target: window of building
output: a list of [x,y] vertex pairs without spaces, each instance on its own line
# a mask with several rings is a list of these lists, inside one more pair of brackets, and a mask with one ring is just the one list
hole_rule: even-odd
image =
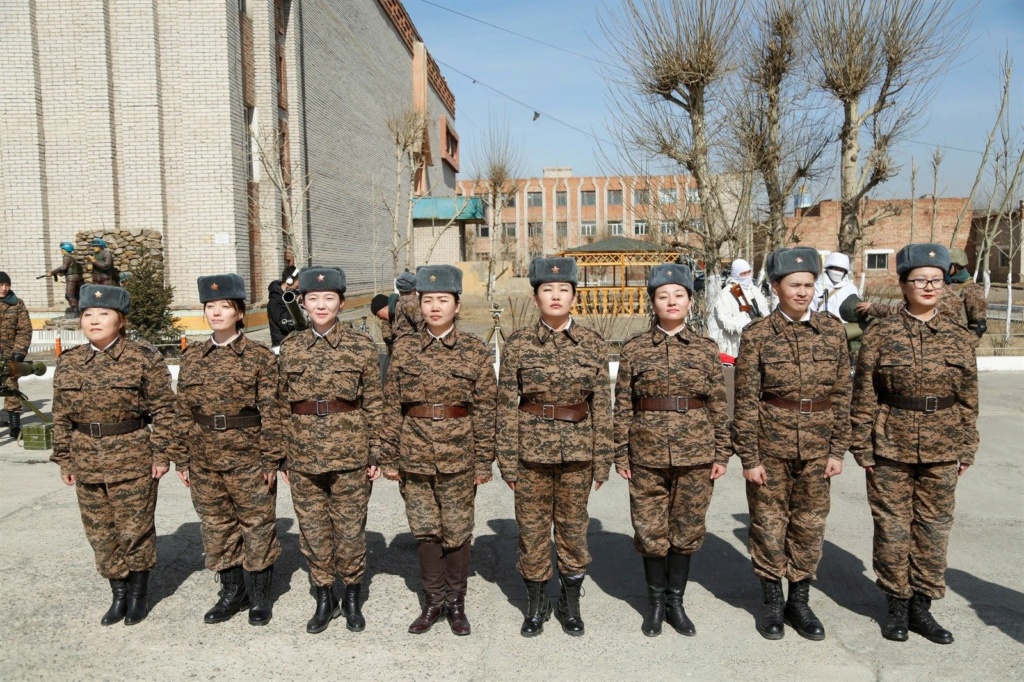
[[556,222],[556,236],[559,238],[563,238],[567,237],[567,222],[563,221]]
[[700,199],[699,194],[697,188],[686,188],[686,199],[687,203],[700,203]]
[[506,197],[506,201],[505,206],[507,208],[515,208],[517,199],[515,194],[511,194]]
[[591,237],[596,236],[596,222],[582,222],[580,228],[580,235],[584,237]]
[[1010,263],[1010,259],[1008,254],[1001,249],[998,249],[998,267],[1003,268],[1009,267]]
[[539,222],[529,222],[528,225],[528,237],[543,237],[543,223]]
[[658,192],[659,204],[675,204],[678,199],[678,194],[676,189],[672,188],[673,189],[660,189]]
[[440,138],[442,145],[442,161],[447,164],[457,173],[459,169],[459,137],[445,115],[441,115],[440,120]]
[[555,195],[556,203],[556,207],[567,207],[567,195],[566,191],[557,191]]
[[502,230],[506,237],[511,238],[516,238],[516,227],[515,223],[502,223]]
[[640,236],[648,234],[648,223],[645,221],[639,220],[634,222],[634,235]]
[[483,224],[477,224],[477,237],[486,238],[490,236],[489,225]]
[[867,270],[882,271],[888,271],[889,267],[889,252],[870,252],[870,251],[865,254]]
[[676,233],[676,223],[673,221],[659,221],[659,229],[662,234],[670,235]]
[[621,236],[623,233],[622,221],[610,221],[608,224],[609,233],[614,236]]
[[633,200],[634,204],[640,204],[645,205],[650,203],[650,191],[646,188],[641,188],[633,190]]
[[580,195],[581,201],[581,205],[585,207],[590,206],[596,206],[596,192],[592,190],[587,191],[581,191]]
[[542,192],[527,192],[527,208],[538,208],[543,206]]
[[607,205],[612,206],[622,205],[622,201],[623,195],[621,189],[608,189],[607,192]]

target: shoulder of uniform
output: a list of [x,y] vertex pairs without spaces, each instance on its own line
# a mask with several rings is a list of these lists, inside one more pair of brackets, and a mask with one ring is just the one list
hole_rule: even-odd
[[752,321],[745,327],[742,333],[745,335],[749,332],[751,333],[762,330],[765,326],[770,325],[770,315],[762,317]]
[[578,332],[581,337],[593,342],[594,341],[601,343],[605,343],[605,339],[600,333],[593,329],[582,325],[578,325]]
[[693,338],[695,343],[704,347],[712,351],[716,357],[719,355],[719,348],[717,342],[705,336],[695,334]]
[[288,346],[298,343],[298,339],[305,336],[308,332],[308,330],[304,330],[302,331],[292,332],[281,341],[280,348],[284,349],[287,345]]
[[367,333],[352,327],[348,327],[344,331],[362,344],[374,345],[374,342],[371,336]]
[[843,325],[836,317],[829,313],[824,311],[816,311],[811,313],[813,318],[824,328],[830,328],[836,331],[843,331]]
[[58,359],[58,366],[62,358],[74,358],[80,355],[84,355],[89,349],[89,342],[74,346],[62,351]]
[[461,340],[464,340],[470,347],[482,349],[489,352],[489,347],[482,337],[476,334],[460,331]]
[[534,327],[523,327],[512,332],[506,339],[506,345],[510,345],[524,342],[524,339],[528,338],[528,335],[534,331]]
[[636,332],[625,339],[622,344],[622,350],[625,350],[629,346],[642,342],[643,339],[651,334],[651,330],[643,330],[645,331]]
[[133,349],[144,355],[154,356],[154,355],[162,359],[162,356],[160,352],[154,345],[147,341],[141,339],[139,340],[132,340],[130,339],[126,341],[126,349]]

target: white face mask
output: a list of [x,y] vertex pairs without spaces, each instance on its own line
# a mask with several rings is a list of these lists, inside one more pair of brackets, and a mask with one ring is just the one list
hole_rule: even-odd
[[833,284],[837,284],[843,280],[846,275],[845,271],[831,268],[827,268],[825,272],[828,278]]
[[734,278],[742,286],[748,287],[752,285],[752,275],[748,275],[746,276],[738,276]]

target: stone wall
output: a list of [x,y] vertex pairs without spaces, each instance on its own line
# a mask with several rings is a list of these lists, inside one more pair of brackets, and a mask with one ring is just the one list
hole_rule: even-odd
[[143,257],[148,256],[159,271],[164,275],[164,250],[162,232],[155,230],[133,229],[129,230],[99,231],[85,231],[77,233],[75,239],[76,254],[92,254],[90,243],[93,238],[100,237],[106,241],[108,249],[113,253],[115,266],[122,272],[130,272],[141,263]]

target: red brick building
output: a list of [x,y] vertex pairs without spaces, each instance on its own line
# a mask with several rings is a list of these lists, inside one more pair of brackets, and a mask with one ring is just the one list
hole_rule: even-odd
[[[968,198],[942,198],[937,201],[933,213],[933,202],[929,197],[914,201],[908,200],[870,200],[864,203],[863,214],[869,217],[888,207],[894,208],[897,214],[879,219],[876,224],[868,228],[859,252],[850,256],[854,279],[859,281],[860,273],[865,271],[867,284],[895,283],[897,279],[895,268],[895,253],[907,243],[929,241],[949,246],[959,215],[964,216],[953,246],[966,247],[970,235],[972,211]],[[797,209],[796,215],[785,218],[787,226],[794,236],[791,243],[814,247],[825,254],[837,248],[840,220],[840,201],[827,200],[803,209]]]

